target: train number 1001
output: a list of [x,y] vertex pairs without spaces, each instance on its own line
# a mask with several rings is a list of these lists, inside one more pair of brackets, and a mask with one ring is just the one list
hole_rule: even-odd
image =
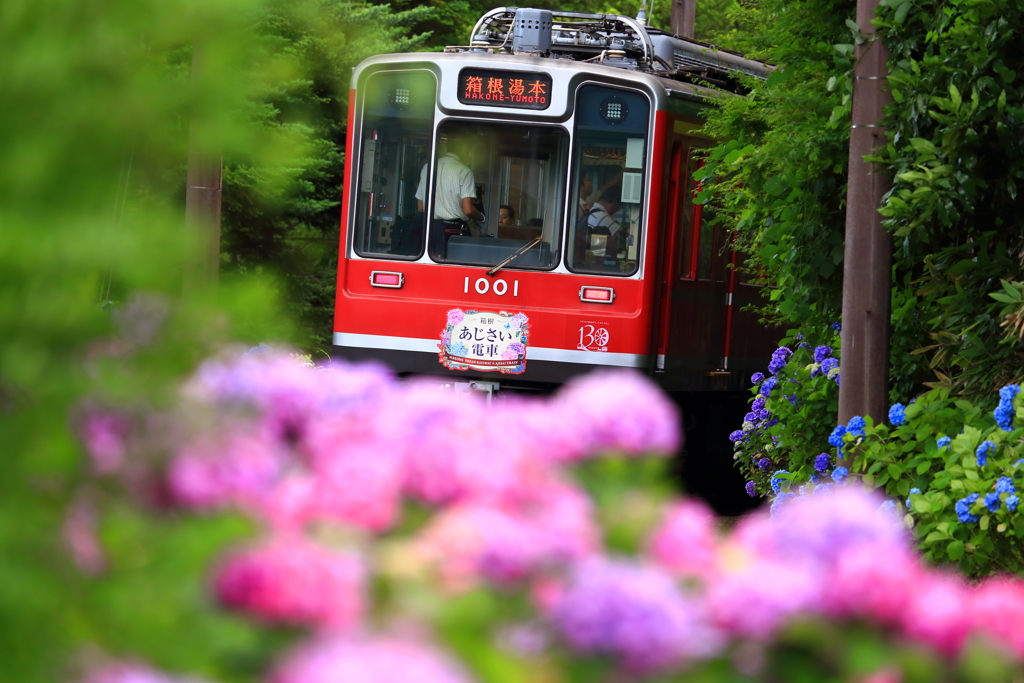
[[[499,296],[505,295],[509,290],[509,285],[504,279],[499,279],[492,281],[484,277],[479,277],[472,286],[478,294],[486,294],[490,291]],[[512,286],[512,296],[518,297],[519,281],[513,281]],[[464,280],[464,293],[468,294],[470,290],[470,277],[466,276]]]

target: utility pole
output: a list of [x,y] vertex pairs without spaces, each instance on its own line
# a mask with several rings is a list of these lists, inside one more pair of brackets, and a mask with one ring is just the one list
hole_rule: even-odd
[[683,38],[694,39],[694,34],[696,4],[696,0],[671,0],[670,28],[672,33]]
[[845,425],[854,415],[871,416],[876,424],[886,418],[888,405],[889,337],[891,282],[891,237],[883,227],[878,209],[891,184],[878,165],[865,162],[863,156],[875,153],[886,144],[885,130],[881,126],[882,108],[892,100],[886,86],[888,52],[869,21],[874,18],[878,0],[857,0],[857,23],[864,40],[856,46],[850,141],[841,336],[841,372],[839,396],[839,422]]
[[[183,274],[183,299],[187,301],[216,290],[219,278],[221,205],[222,183],[222,160],[219,152],[211,152],[209,136],[204,134],[203,120],[200,113],[194,113],[190,125],[190,139],[187,178],[185,222],[186,234],[186,247]],[[203,52],[201,46],[195,45],[193,49],[191,80],[194,88],[201,93],[207,91],[203,86]]]

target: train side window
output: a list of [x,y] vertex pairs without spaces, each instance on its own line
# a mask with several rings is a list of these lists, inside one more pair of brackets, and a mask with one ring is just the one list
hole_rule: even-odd
[[692,154],[694,150],[690,149],[682,162],[685,179],[681,186],[682,195],[680,199],[677,219],[679,223],[680,237],[679,241],[680,245],[679,271],[681,279],[691,279],[695,278],[694,249],[694,226],[697,220],[700,208],[693,203],[695,192],[693,174],[699,166],[699,159]]
[[646,97],[637,92],[587,84],[577,92],[575,146],[573,160],[574,197],[569,235],[569,268],[577,272],[629,275],[636,272],[641,235],[641,223],[648,142],[647,136],[650,106]]
[[397,72],[379,72],[370,75],[360,86],[363,97],[363,111],[356,183],[359,191],[357,206],[352,219],[355,251],[362,256],[415,259],[422,255],[425,233],[423,215],[414,196],[422,166],[429,158],[437,84],[433,73],[423,70]]

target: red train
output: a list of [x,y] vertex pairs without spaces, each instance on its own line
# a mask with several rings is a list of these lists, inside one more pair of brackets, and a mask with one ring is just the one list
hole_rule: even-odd
[[702,110],[724,95],[699,84],[704,81],[738,92],[740,76],[767,77],[764,64],[671,35],[624,16],[501,7],[481,17],[470,44],[435,53],[382,55],[364,61],[354,71],[351,91],[333,352],[346,359],[380,359],[399,372],[435,375],[492,389],[543,389],[595,368],[636,367],[673,392],[734,391],[748,387],[748,376],[766,364],[776,338],[740,307],[758,299],[757,289],[727,265],[737,261],[722,227],[710,224],[710,209],[693,203],[700,150],[714,143],[699,134]]

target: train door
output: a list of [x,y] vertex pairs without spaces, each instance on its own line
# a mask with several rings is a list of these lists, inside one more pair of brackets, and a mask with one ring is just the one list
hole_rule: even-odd
[[668,321],[669,326],[665,365],[667,387],[682,390],[698,390],[718,387],[709,380],[716,371],[723,371],[726,339],[726,302],[729,256],[725,231],[715,223],[713,206],[692,203],[700,188],[693,176],[702,163],[694,148],[690,148],[680,155],[680,196],[675,229],[677,233]]

